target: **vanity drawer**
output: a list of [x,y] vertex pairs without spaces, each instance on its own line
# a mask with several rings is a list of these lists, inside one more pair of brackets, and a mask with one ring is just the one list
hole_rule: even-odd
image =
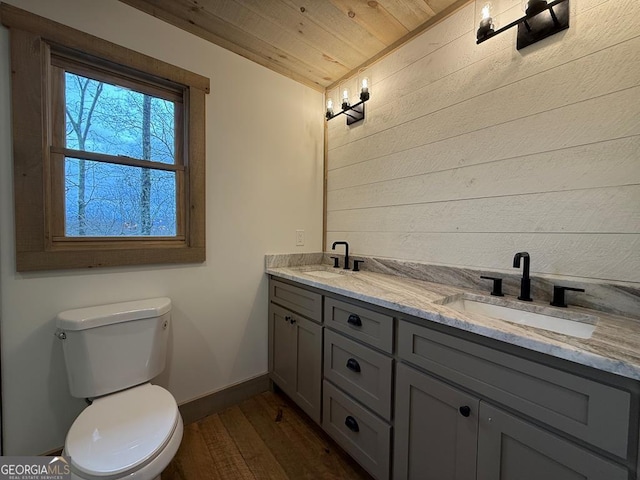
[[448,335],[409,322],[399,321],[398,355],[402,360],[414,364],[508,407],[620,457],[627,458],[630,409],[630,393],[613,387]]
[[323,384],[323,417],[322,426],[326,432],[376,479],[389,479],[390,449],[391,426],[368,411],[331,384],[325,380]]
[[392,359],[384,355],[334,332],[325,329],[324,344],[324,377],[329,380],[353,397],[387,420],[391,420],[391,405]]
[[322,297],[320,294],[313,292],[272,279],[270,281],[270,301],[274,303],[278,304],[317,322],[322,323]]
[[324,320],[326,325],[331,327],[386,352],[393,353],[393,317],[375,312],[331,298],[325,296],[325,305]]

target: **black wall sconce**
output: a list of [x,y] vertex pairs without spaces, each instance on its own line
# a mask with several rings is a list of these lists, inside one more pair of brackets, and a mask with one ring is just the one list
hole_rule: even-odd
[[518,26],[517,43],[517,51],[568,28],[569,28],[569,0],[555,0],[548,3],[546,0],[525,0],[525,15],[496,30],[492,16],[491,3],[485,3],[481,10],[481,17],[477,34],[477,45],[515,26]]
[[360,95],[359,97],[360,101],[352,105],[350,104],[349,97],[349,90],[346,88],[342,89],[342,110],[334,114],[333,104],[333,100],[330,98],[327,99],[326,119],[329,120],[343,114],[346,116],[346,124],[351,125],[365,119],[365,102],[370,99],[369,86],[369,79],[366,77],[362,79]]

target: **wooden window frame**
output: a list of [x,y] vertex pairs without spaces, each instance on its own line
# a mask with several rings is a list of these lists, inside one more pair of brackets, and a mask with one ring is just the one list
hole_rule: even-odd
[[[0,7],[0,22],[10,29],[12,82],[12,104],[16,254],[16,271],[28,271],[152,264],[197,263],[205,262],[205,98],[209,90],[209,79],[204,77],[3,3]],[[181,224],[175,237],[60,237],[60,219],[56,219],[55,201],[59,202],[60,192],[52,180],[56,175],[53,171],[68,151],[54,141],[53,125],[61,120],[55,117],[55,89],[53,79],[52,53],[82,65],[89,65],[121,77],[125,83],[128,76],[139,82],[147,82],[150,89],[167,87],[182,89],[184,130],[181,141],[183,154],[175,170],[182,172],[178,187],[178,220]]]

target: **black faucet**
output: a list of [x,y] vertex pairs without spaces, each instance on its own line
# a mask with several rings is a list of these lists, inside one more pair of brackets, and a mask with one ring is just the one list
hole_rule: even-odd
[[337,244],[338,245],[345,245],[345,262],[344,269],[349,270],[349,246],[347,242],[345,241],[335,241],[332,246],[332,250],[335,250]]
[[518,295],[518,299],[524,301],[532,301],[530,294],[530,256],[528,252],[519,252],[514,255],[513,266],[515,268],[520,268],[520,261],[522,257],[524,259],[523,274],[521,281],[521,292],[519,297]]

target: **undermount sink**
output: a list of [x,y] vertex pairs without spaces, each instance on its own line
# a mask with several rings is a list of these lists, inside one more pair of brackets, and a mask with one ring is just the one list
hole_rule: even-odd
[[323,270],[318,270],[316,271],[311,271],[303,272],[307,275],[308,275],[320,278],[327,279],[337,278],[342,276],[342,274],[338,273],[331,272]]
[[[509,306],[498,305],[484,302],[480,299],[465,295],[449,299],[445,299],[444,306],[461,312],[475,314],[550,331],[583,339],[589,339],[595,330],[597,322],[597,317],[585,314],[570,312],[559,312],[555,315],[546,313],[523,310],[516,307],[544,310],[554,310],[540,306],[520,304],[516,302],[510,302]],[[501,301],[496,299],[489,299],[493,301]]]

